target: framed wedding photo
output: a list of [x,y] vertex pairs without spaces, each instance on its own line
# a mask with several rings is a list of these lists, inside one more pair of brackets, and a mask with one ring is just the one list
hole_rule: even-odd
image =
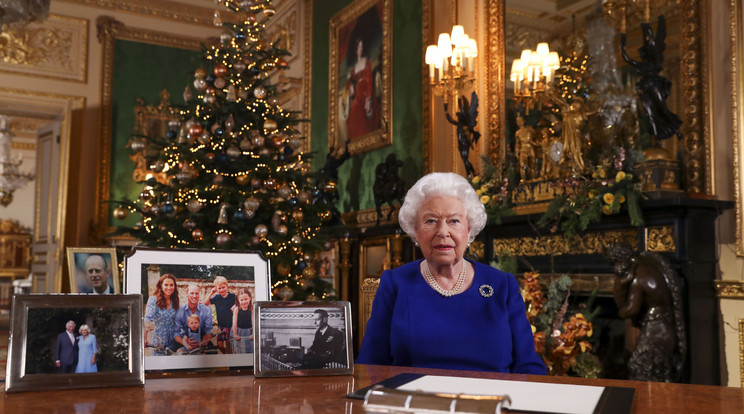
[[70,283],[70,293],[95,294],[109,294],[120,293],[119,270],[117,256],[115,248],[111,248],[69,247],[67,251],[68,266]]
[[183,249],[165,249],[136,247],[133,253],[125,258],[126,292],[142,294],[144,357],[145,370],[198,369],[224,367],[253,367],[253,302],[269,300],[270,280],[270,268],[268,260],[259,252],[247,252]]
[[392,144],[392,46],[392,0],[355,0],[330,19],[329,58],[329,148],[338,151],[348,143],[349,152],[353,155],[362,154],[381,147]]
[[142,349],[141,294],[126,295],[26,294],[13,296],[11,315],[10,345],[7,358],[5,390],[9,392],[141,385],[145,382]]
[[309,302],[276,301],[272,302],[256,302],[254,313],[256,359],[254,373],[256,377],[268,377],[310,375],[349,375],[353,373],[352,337],[350,305],[348,301]]

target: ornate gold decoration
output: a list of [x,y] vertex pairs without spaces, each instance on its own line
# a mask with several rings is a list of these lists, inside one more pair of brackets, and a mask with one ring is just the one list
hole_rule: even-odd
[[105,16],[99,16],[96,23],[98,40],[102,43],[102,62],[101,67],[102,77],[101,100],[101,134],[99,152],[99,177],[95,204],[96,232],[99,237],[112,230],[108,222],[108,208],[102,201],[108,199],[110,192],[111,138],[112,132],[112,95],[114,70],[113,63],[115,39],[120,39],[193,50],[200,50],[203,39],[180,36],[139,28],[129,27],[111,17]]
[[[433,113],[431,109],[433,97],[433,92],[428,86],[428,69],[424,63],[421,73],[423,97],[422,102],[422,112],[424,119],[428,119],[428,122],[423,122],[422,131],[423,137],[422,144],[423,164],[422,166],[424,174],[432,172],[433,158],[432,144],[433,136],[432,127],[433,121],[430,114]],[[425,43],[429,41],[431,36],[431,13],[433,0],[424,0],[422,3],[422,38]]]
[[298,56],[299,52],[297,49],[297,28],[299,27],[298,14],[297,10],[292,10],[291,12],[281,17],[272,19],[271,23],[266,30],[266,37],[271,44],[279,41],[278,46],[290,52],[292,55],[284,57],[289,61]]
[[[349,150],[352,155],[361,154],[388,145],[392,144],[392,64],[392,20],[393,16],[392,5],[392,0],[382,0],[382,6],[381,25],[382,23],[381,78],[375,88],[381,88],[381,103],[380,107],[381,127],[374,131],[352,140],[349,144]],[[379,0],[360,0],[351,3],[331,18],[330,24],[329,57],[329,117],[328,128],[329,138],[328,143],[329,147],[342,148],[345,142],[338,127],[339,121],[341,91],[339,87],[339,60],[338,52],[339,30],[352,23],[365,12],[374,6]]]
[[361,301],[359,317],[359,334],[360,342],[363,337],[367,322],[371,314],[373,301],[380,282],[380,278],[364,278],[360,288],[362,297]]
[[638,247],[636,230],[623,230],[619,231],[610,231],[577,235],[570,242],[562,235],[553,235],[530,237],[493,239],[493,249],[495,255],[505,251],[514,256],[553,256],[569,254],[601,254],[606,246],[620,242],[629,242],[634,248]]
[[716,295],[718,298],[733,299],[744,299],[744,281],[716,280],[714,283],[716,291]]
[[504,20],[504,0],[489,0],[487,10],[487,46],[486,51],[485,79],[489,89],[487,105],[488,127],[489,135],[486,140],[490,143],[486,154],[494,165],[500,165],[501,160],[505,160],[505,144],[503,146],[505,118],[504,100],[506,87],[504,47],[505,43]]
[[[137,103],[134,108],[135,118],[134,134],[152,137],[165,137],[168,130],[168,121],[172,118],[171,109],[171,94],[167,89],[163,89],[160,93],[160,102],[156,105],[146,105],[145,101],[140,97],[137,98]],[[129,155],[130,160],[134,163],[133,180],[136,182],[144,181],[149,174],[159,182],[166,185],[170,182],[165,172],[158,172],[152,171],[148,162],[149,157],[151,160],[153,150],[148,142],[143,150]],[[131,138],[126,147],[131,147],[132,142]]]
[[676,252],[676,245],[674,237],[674,229],[670,226],[663,226],[661,227],[649,227],[645,229],[645,243],[647,251],[656,252]]
[[738,328],[739,338],[739,353],[740,375],[740,383],[743,388],[744,386],[744,318],[739,318],[738,320],[739,330]]
[[17,73],[29,76],[86,82],[87,69],[88,25],[88,20],[56,15],[51,15],[42,23],[31,23],[19,29],[8,29],[0,32],[0,72]]
[[730,38],[731,57],[730,68],[732,74],[731,91],[732,119],[733,154],[734,176],[734,189],[736,224],[735,236],[736,240],[736,254],[744,257],[744,201],[741,197],[744,193],[744,151],[744,91],[740,85],[744,85],[744,25],[742,21],[744,14],[744,5],[742,0],[730,0],[729,4],[730,28],[729,34]]
[[[372,209],[368,209],[342,213],[342,220],[347,226],[356,227],[367,227],[376,225],[377,221],[377,214],[374,208]],[[394,224],[398,222],[398,209],[392,214],[389,220],[386,217],[392,207],[385,205],[381,207],[381,210],[383,218],[379,221],[381,225],[388,224]]]
[[59,0],[61,1],[76,4],[92,5],[98,7],[118,10],[183,22],[207,26],[214,26],[214,8],[205,8],[182,3],[178,3],[164,0]]

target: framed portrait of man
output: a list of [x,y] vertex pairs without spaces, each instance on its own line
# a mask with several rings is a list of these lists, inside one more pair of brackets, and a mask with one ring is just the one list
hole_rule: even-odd
[[391,97],[392,91],[392,0],[359,0],[350,4],[334,16],[330,21],[329,66],[329,148],[339,149],[344,147],[347,142],[350,153],[354,155],[362,153],[391,144],[392,138],[390,127],[392,123]]
[[70,283],[70,292],[84,294],[111,294],[120,293],[119,270],[117,256],[115,248],[82,248],[74,247],[67,249],[68,266]]

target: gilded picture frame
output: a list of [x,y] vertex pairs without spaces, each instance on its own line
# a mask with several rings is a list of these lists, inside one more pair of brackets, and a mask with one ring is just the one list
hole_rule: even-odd
[[[116,294],[121,293],[117,253],[115,248],[68,247],[66,250],[68,263],[70,290],[71,293],[92,294],[95,288],[108,294]],[[94,256],[99,256],[100,260],[90,259]],[[105,278],[101,274],[101,270],[105,271]],[[104,269],[100,268],[103,263]],[[109,285],[107,289],[105,285]]]
[[329,62],[329,150],[343,148],[348,141],[349,152],[353,155],[365,153],[392,143],[392,0],[359,0],[350,4],[330,19]]
[[[114,91],[120,86],[115,81],[122,70],[114,62],[118,47],[124,44],[142,46],[164,47],[168,50],[177,51],[183,50],[197,53],[205,42],[204,39],[181,36],[141,28],[131,27],[109,16],[99,16],[96,22],[98,37],[102,47],[101,75],[102,79],[101,91],[99,165],[95,207],[95,226],[96,236],[100,238],[112,231],[116,225],[133,225],[137,219],[128,217],[129,222],[115,222],[112,215],[113,205],[105,201],[113,199],[112,189],[121,189],[121,182],[117,184],[114,176],[115,160],[121,151],[129,151],[125,146],[135,125],[133,121],[122,142],[114,146],[115,140],[114,134],[115,116],[135,116],[134,107],[136,103],[134,97],[131,102],[126,102],[128,108],[120,107],[115,109],[116,102]],[[175,76],[171,66],[165,66],[162,70],[172,78]],[[149,89],[144,86],[137,88],[136,94],[139,98]],[[154,95],[160,92],[164,86],[158,85]],[[180,84],[178,88],[179,94],[187,84]],[[131,180],[130,174],[124,174],[122,179]],[[150,73],[148,79],[150,83],[154,73]],[[128,92],[132,88],[125,88]]]
[[317,375],[352,375],[354,367],[352,336],[351,309],[349,301],[325,301],[309,302],[289,301],[255,302],[254,309],[254,339],[255,355],[254,372],[256,377],[303,376]]
[[[118,295],[32,294],[14,295],[12,303],[10,341],[7,361],[5,388],[6,392],[123,386],[144,385],[144,374],[142,352],[141,295]],[[65,356],[59,341],[63,339],[70,320],[74,323],[73,329],[78,361],[67,363],[72,372],[64,372],[64,361],[76,352]],[[81,368],[80,362],[88,353],[79,351],[87,340],[93,344],[88,350],[95,349],[95,372],[89,368]],[[84,324],[88,327],[88,335],[81,341],[78,336]]]
[[[165,249],[136,247],[133,253],[125,258],[126,292],[142,294],[139,306],[142,310],[144,361],[146,371],[163,370],[232,367],[249,367],[253,365],[253,346],[250,342],[250,334],[235,329],[234,313],[244,306],[239,301],[243,292],[248,289],[250,297],[247,309],[251,313],[251,303],[270,299],[270,263],[260,252],[200,250],[196,249]],[[194,314],[199,315],[196,326],[192,326],[187,317],[190,313],[187,308],[191,289],[198,293],[198,302]],[[160,292],[166,292],[166,280],[175,281],[171,295],[171,308],[159,306]],[[201,342],[189,347],[183,342],[195,332]],[[219,290],[220,277],[227,287],[224,296]],[[168,324],[173,324],[178,328],[168,332]],[[223,318],[222,312],[227,312],[229,316]],[[177,335],[181,341],[174,340]],[[252,321],[252,314],[247,319]]]
[[735,233],[737,256],[744,256],[744,209],[742,196],[744,189],[744,91],[742,85],[744,85],[744,24],[742,20],[744,16],[744,0],[730,0],[729,6],[730,26],[731,70],[732,77],[731,90],[733,152],[734,174],[734,187],[736,228]]

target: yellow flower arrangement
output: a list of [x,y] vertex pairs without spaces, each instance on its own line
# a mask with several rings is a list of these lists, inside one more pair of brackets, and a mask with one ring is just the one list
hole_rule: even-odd
[[615,197],[613,193],[608,192],[603,195],[603,200],[605,204],[609,205],[613,203],[615,198]]
[[618,171],[616,175],[615,180],[617,182],[619,182],[626,178],[626,173],[623,171]]
[[490,197],[487,195],[482,195],[480,198],[481,203],[485,205],[490,201]]
[[476,185],[480,183],[481,179],[480,176],[476,176],[471,179],[472,184]]

